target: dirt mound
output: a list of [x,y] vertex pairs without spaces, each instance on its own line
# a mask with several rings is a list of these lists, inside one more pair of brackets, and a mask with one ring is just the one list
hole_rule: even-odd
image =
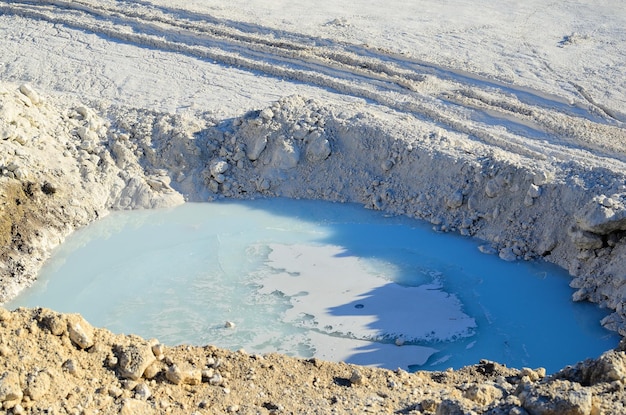
[[19,309],[12,312],[0,308],[0,403],[9,413],[130,414],[170,413],[175,414],[235,413],[244,414],[317,413],[417,413],[455,414],[459,413],[554,414],[622,413],[625,409],[622,392],[626,363],[626,354],[620,350],[607,352],[597,360],[591,360],[546,379],[544,369],[510,369],[496,363],[485,361],[458,371],[408,373],[402,370],[391,371],[309,359],[297,359],[276,354],[251,356],[243,350],[232,352],[214,347],[164,346],[156,340],[147,341],[136,336],[115,335],[107,330],[94,328],[78,315],[63,315],[47,309]]

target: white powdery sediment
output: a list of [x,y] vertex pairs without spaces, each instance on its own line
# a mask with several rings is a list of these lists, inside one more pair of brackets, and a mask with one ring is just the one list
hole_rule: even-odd
[[[463,312],[461,303],[455,295],[445,292],[440,284],[433,282],[414,287],[402,286],[391,281],[389,276],[372,274],[358,257],[346,255],[344,247],[333,246],[289,245],[271,244],[267,265],[276,270],[268,276],[263,276],[261,294],[271,294],[277,292],[288,297],[291,306],[284,314],[284,320],[294,325],[307,328],[307,335],[319,358],[372,365],[382,364],[392,356],[399,368],[423,364],[438,350],[431,347],[420,346],[415,343],[427,341],[448,341],[472,335],[476,325],[475,320]],[[359,362],[359,356],[367,352],[369,357]]]
[[[624,166],[620,159],[601,156],[552,142],[542,154],[538,145],[530,149],[485,135],[479,137],[405,115],[359,104],[337,106],[296,96],[284,98],[268,108],[228,120],[213,119],[210,114],[173,115],[110,107],[105,117],[81,105],[63,107],[45,98],[35,105],[29,97],[32,89],[7,88],[0,94],[3,108],[21,129],[18,133],[3,133],[4,180],[24,180],[49,181],[61,190],[54,200],[66,210],[59,214],[74,218],[64,231],[83,225],[110,209],[147,208],[177,204],[185,200],[204,201],[222,197],[241,198],[282,196],[359,203],[367,207],[428,220],[440,231],[452,231],[486,240],[483,251],[496,253],[505,260],[544,258],[571,271],[576,300],[588,299],[617,311],[603,321],[608,328],[626,333],[626,311],[619,306],[626,293],[622,284],[626,262],[624,187]],[[26,177],[15,174],[14,164],[30,174]],[[37,139],[52,126],[60,131]],[[41,238],[46,252],[55,244]],[[90,212],[77,219],[76,212]],[[41,261],[31,261],[35,270]]]
[[[292,307],[285,312],[285,320],[330,334],[336,334],[364,340],[416,341],[422,340],[447,341],[471,335],[476,325],[474,320],[463,312],[461,303],[456,296],[443,291],[441,284],[434,282],[414,287],[402,286],[391,281],[389,276],[371,274],[358,257],[346,256],[345,249],[337,246],[320,246],[272,244],[267,265],[278,271],[263,278],[261,293],[270,293],[278,291],[289,297]],[[302,315],[312,316],[311,320],[302,321]],[[414,317],[407,322],[407,316]]]

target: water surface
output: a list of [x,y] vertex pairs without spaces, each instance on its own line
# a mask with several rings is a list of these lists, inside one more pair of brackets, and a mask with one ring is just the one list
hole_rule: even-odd
[[[478,242],[458,235],[435,233],[428,224],[401,217],[392,217],[354,205],[302,200],[271,199],[254,201],[189,204],[166,210],[116,212],[70,236],[42,270],[38,283],[6,306],[45,306],[63,312],[80,312],[93,324],[120,333],[133,333],[169,344],[212,344],[233,349],[244,348],[250,353],[276,351],[293,355],[394,368],[439,370],[476,363],[481,359],[497,360],[510,366],[546,367],[549,373],[588,357],[595,357],[618,343],[619,337],[602,328],[598,321],[608,313],[591,304],[570,302],[569,276],[559,268],[539,262],[508,263],[477,251]],[[225,328],[226,321],[235,323],[235,327]]]

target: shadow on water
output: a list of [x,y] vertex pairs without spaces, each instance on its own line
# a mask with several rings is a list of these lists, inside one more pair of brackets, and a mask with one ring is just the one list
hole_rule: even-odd
[[[403,304],[406,300],[394,294],[390,287],[399,284],[409,289],[436,281],[441,292],[458,297],[466,314],[476,320],[476,331],[467,337],[456,336],[452,339],[403,339],[404,345],[391,350],[380,347],[383,343],[394,344],[395,337],[377,339],[381,342],[358,347],[346,362],[366,365],[384,361],[386,353],[398,353],[406,346],[416,345],[439,349],[425,365],[411,367],[415,369],[441,370],[476,363],[481,359],[497,360],[511,366],[546,367],[549,373],[588,357],[594,357],[618,344],[619,337],[601,327],[599,322],[607,313],[591,303],[575,303],[571,301],[572,290],[568,285],[570,277],[564,270],[542,261],[509,263],[478,251],[478,241],[452,234],[435,233],[427,223],[402,217],[389,217],[380,212],[368,211],[358,206],[348,206],[345,211],[328,213],[336,207],[326,202],[310,202],[304,207],[286,199],[281,202],[272,201],[267,206],[249,205],[254,208],[268,208],[272,214],[301,217],[305,220],[321,223],[332,231],[318,242],[343,247],[343,252],[337,256],[363,258],[393,265],[393,282],[360,294],[354,301],[332,307],[327,311],[336,316],[359,316],[377,310],[369,327],[384,334],[399,325],[412,326],[434,318],[433,311],[426,310],[420,315],[402,315],[403,311],[414,309]],[[381,303],[374,307],[367,307],[368,303]]]

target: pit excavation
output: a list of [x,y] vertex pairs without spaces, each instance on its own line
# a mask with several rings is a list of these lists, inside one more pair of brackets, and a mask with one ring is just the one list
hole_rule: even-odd
[[[524,2],[414,2],[400,7],[357,1],[343,7],[326,0],[288,5],[266,1],[0,1],[0,409],[8,414],[372,413],[625,414],[626,348],[626,49],[622,5],[584,1],[546,5],[538,0]],[[129,245],[130,238],[119,240],[128,259],[154,248],[162,254],[144,261],[174,278],[185,264],[218,271],[222,256],[231,255],[231,263],[251,269],[188,283],[191,292],[178,301],[181,307],[208,290],[211,306],[217,306],[216,319],[170,324],[163,314],[141,315],[142,295],[162,284],[157,310],[174,317],[182,308],[166,306],[176,282],[138,276],[142,271],[93,247],[79,238],[92,225],[113,240],[119,234],[125,235],[128,218],[114,222],[121,210],[142,215],[149,226],[157,213],[182,209],[182,218],[195,218],[176,245],[160,230]],[[305,240],[258,239],[227,248],[215,238],[202,253],[168,261],[169,251],[192,240],[207,217],[224,225],[217,212],[192,214],[199,207],[225,207],[229,214],[248,208],[269,221],[270,213],[303,201],[306,213],[277,214],[297,229],[311,229]],[[28,309],[8,306],[44,283],[52,252],[74,247],[97,250],[90,263],[98,266],[55,295],[70,302],[89,300],[90,282],[98,282],[98,273],[110,268],[120,281],[115,287],[91,286],[93,298],[125,301],[103,321],[55,305],[28,304]],[[329,232],[371,213],[381,246],[368,253],[370,237]],[[247,277],[240,301],[228,307],[221,297],[228,286],[210,287],[211,278]],[[419,221],[427,232],[406,246],[394,245],[408,236],[392,233],[388,223]],[[501,332],[495,305],[522,321],[531,321],[533,347],[521,326]],[[315,210],[349,209],[317,224]],[[410,325],[391,313],[432,314]],[[274,324],[252,322],[262,317],[253,307],[272,311]],[[557,345],[549,338],[559,330],[578,327]],[[195,341],[177,338],[179,330],[207,335]],[[508,269],[530,269],[519,286]],[[222,347],[211,343],[220,336],[233,342]],[[488,269],[470,271],[469,262]]]

